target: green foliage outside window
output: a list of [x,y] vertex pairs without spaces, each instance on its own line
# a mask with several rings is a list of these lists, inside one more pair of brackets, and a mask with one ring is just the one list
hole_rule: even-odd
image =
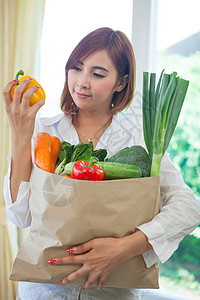
[[[167,150],[170,154],[171,159],[182,175],[185,182],[193,191],[196,197],[200,197],[200,51],[194,54],[189,56],[174,55],[163,52],[159,54],[158,61],[158,75],[163,68],[170,74],[172,71],[176,71],[182,77],[189,80],[190,84],[177,126]],[[164,265],[160,264],[161,282],[165,288],[166,292],[170,290],[173,295],[183,296],[188,299],[200,299],[200,226],[194,232],[184,238],[176,252],[173,255]]]
[[181,173],[186,184],[191,187],[195,195],[196,196],[200,197],[200,51],[190,56],[170,55],[163,51],[159,56],[159,71],[166,67],[166,72],[177,71],[180,76],[190,81],[190,84],[177,126],[169,146],[168,151],[173,162],[177,166]]

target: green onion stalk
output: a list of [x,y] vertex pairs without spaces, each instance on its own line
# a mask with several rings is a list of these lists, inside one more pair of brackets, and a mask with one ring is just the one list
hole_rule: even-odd
[[143,124],[144,138],[147,149],[152,160],[150,176],[159,176],[161,161],[164,154],[167,149],[176,126],[187,91],[189,83],[190,82],[177,76],[176,71],[169,75],[170,74],[165,74],[163,69],[156,87],[156,74],[154,73],[149,74],[148,72],[143,72]]

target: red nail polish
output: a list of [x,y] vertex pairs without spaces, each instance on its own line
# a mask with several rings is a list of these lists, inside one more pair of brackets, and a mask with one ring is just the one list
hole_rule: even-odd
[[18,80],[13,80],[13,82],[18,82]]
[[32,80],[34,79],[30,77],[30,78],[27,79]]
[[62,286],[64,284],[62,280],[60,283]]
[[38,85],[34,86],[39,89],[41,87]]
[[85,290],[87,289],[83,286],[82,289]]
[[49,260],[48,263],[51,264],[55,264],[56,262],[56,260]]
[[72,247],[68,249],[67,248],[68,253],[73,253],[74,251],[73,247]]

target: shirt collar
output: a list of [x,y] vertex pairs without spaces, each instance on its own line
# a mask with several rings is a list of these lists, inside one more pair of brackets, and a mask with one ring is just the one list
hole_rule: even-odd
[[[102,147],[111,143],[111,141],[114,142],[118,141],[118,139],[122,136],[124,131],[122,126],[121,123],[123,117],[119,114],[115,114],[112,119],[112,121],[110,125],[105,131],[101,137],[97,145],[97,148],[102,148]],[[64,114],[60,119],[59,125],[58,126],[58,130],[64,140],[67,140],[70,133],[74,133],[74,127],[72,124],[72,116],[70,115],[66,115]]]
[[[112,121],[108,128],[105,131],[101,137],[97,145],[96,149],[109,147],[119,142],[120,139],[129,132],[129,130],[127,130],[126,118],[120,113],[116,113],[118,114],[113,115]],[[43,118],[43,124],[47,126],[50,126],[56,123],[58,123],[58,131],[60,134],[63,140],[73,140],[74,143],[78,143],[78,136],[74,127],[72,124],[72,116],[63,113],[56,116],[49,118]]]
[[58,130],[59,132],[63,138],[63,140],[68,140],[68,136],[69,132],[70,131],[74,129],[75,130],[72,124],[72,116],[70,115],[66,115],[64,114],[61,119],[58,126]]

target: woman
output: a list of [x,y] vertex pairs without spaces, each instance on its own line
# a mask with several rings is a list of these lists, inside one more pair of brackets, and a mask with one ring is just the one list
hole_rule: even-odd
[[[31,225],[31,217],[28,204],[30,193],[30,178],[34,157],[31,147],[31,141],[38,132],[45,131],[73,144],[92,141],[96,149],[104,147],[108,150],[108,157],[125,147],[137,144],[144,146],[142,131],[142,123],[125,118],[119,113],[130,105],[133,97],[135,82],[135,63],[133,50],[130,42],[122,32],[106,28],[100,28],[87,35],[76,47],[69,58],[66,67],[66,79],[61,101],[61,106],[64,114],[52,118],[40,119],[35,123],[35,116],[45,101],[41,100],[32,107],[28,107],[28,100],[38,87],[32,87],[25,93],[20,103],[22,93],[29,84],[29,79],[25,80],[16,88],[12,102],[10,92],[15,82],[8,83],[4,90],[5,107],[10,121],[12,137],[11,163],[5,179],[4,194],[6,202],[8,216],[17,226],[26,227]],[[167,153],[163,159],[160,172],[162,206],[161,211],[150,223],[141,225],[135,233],[123,238],[107,238],[95,239],[79,246],[68,249],[72,256],[53,259],[50,264],[82,263],[82,267],[63,279],[59,285],[32,283],[19,283],[19,295],[21,299],[139,299],[139,294],[136,290],[108,288],[103,287],[111,272],[121,264],[141,253],[148,268],[159,259],[164,262],[173,254],[182,238],[198,226],[200,219],[199,210],[192,191],[185,185],[181,176],[171,162]],[[83,287],[65,284],[84,275],[88,273],[88,279]],[[97,288],[91,286],[96,279],[98,280]],[[88,255],[82,255],[85,251]]]

